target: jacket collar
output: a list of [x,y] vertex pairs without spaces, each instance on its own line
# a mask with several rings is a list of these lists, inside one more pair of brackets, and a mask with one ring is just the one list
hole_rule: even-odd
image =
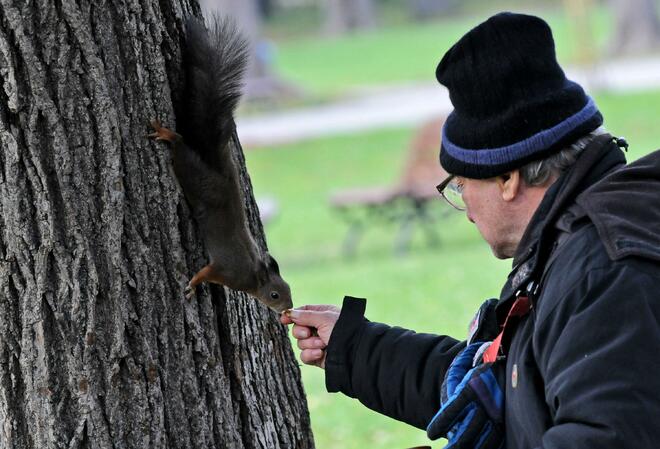
[[573,166],[558,178],[547,191],[544,197],[529,223],[524,233],[513,260],[513,267],[506,283],[501,292],[500,299],[504,300],[511,297],[541,269],[553,245],[555,230],[554,224],[567,207],[573,203],[578,195],[613,170],[625,163],[625,156],[611,135],[605,134],[596,137],[589,143]]

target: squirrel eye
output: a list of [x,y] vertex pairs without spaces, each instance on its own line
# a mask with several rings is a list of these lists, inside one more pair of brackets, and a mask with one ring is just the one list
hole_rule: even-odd
[[275,291],[274,291],[270,293],[271,298],[274,299],[279,299],[279,294]]

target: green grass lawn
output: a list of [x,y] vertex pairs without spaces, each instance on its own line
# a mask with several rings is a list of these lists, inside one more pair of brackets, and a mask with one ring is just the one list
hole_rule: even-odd
[[[355,135],[333,137],[286,146],[248,150],[246,157],[256,196],[274,196],[279,204],[279,215],[265,227],[270,249],[278,260],[283,274],[290,283],[296,305],[326,303],[339,305],[345,294],[369,298],[367,313],[370,319],[394,324],[420,331],[450,334],[460,338],[465,336],[467,323],[478,306],[485,298],[497,296],[511,262],[495,260],[473,226],[457,211],[438,220],[437,228],[442,243],[436,248],[427,247],[423,234],[416,233],[411,253],[404,257],[395,257],[393,250],[395,228],[375,225],[365,233],[356,258],[349,260],[341,256],[341,243],[346,231],[345,222],[328,207],[328,197],[332,191],[348,187],[391,184],[396,178],[412,131],[408,129],[390,129]],[[302,370],[318,449],[361,449],[367,447],[406,448],[427,442],[424,433],[370,411],[355,401],[340,395],[330,395],[325,392],[323,370],[303,365]],[[658,119],[660,115],[660,90],[652,92],[622,95],[606,94],[597,95],[596,100],[606,120],[606,125],[614,134],[626,136],[631,144],[629,158],[634,159],[660,146]],[[441,216],[445,206],[439,199],[435,211]]]
[[[280,39],[277,43],[276,69],[283,77],[300,85],[313,97],[327,99],[354,89],[407,81],[432,81],[435,68],[441,57],[452,44],[468,30],[487,18],[500,8],[490,7],[487,11],[464,17],[454,17],[423,23],[406,22],[390,26],[384,26],[376,30],[333,38],[319,36],[291,39]],[[530,11],[544,17],[552,27],[556,43],[558,57],[562,63],[576,62],[579,50],[576,45],[578,34],[575,26],[558,8]],[[599,8],[591,15],[590,26],[597,52],[601,52],[611,32],[611,18],[607,9]],[[529,7],[521,10],[529,13]]]

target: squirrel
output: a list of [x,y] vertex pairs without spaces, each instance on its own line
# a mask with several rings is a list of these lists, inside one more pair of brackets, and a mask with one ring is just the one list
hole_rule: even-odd
[[149,137],[170,143],[173,151],[173,166],[175,174],[191,207],[208,251],[210,262],[193,276],[185,290],[188,299],[194,296],[196,286],[205,281],[218,284],[250,294],[278,313],[292,307],[290,287],[281,277],[277,261],[267,253],[262,256],[249,230],[238,172],[231,155],[231,141],[235,133],[234,112],[241,95],[242,78],[247,64],[247,44],[232,21],[216,17],[209,32],[200,21],[189,19],[186,24],[186,37],[183,55],[186,84],[181,111],[177,115],[179,133],[162,126],[156,118],[150,122],[154,131]]

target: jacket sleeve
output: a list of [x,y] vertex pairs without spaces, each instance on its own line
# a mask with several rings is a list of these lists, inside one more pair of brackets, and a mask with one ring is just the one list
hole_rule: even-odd
[[341,392],[356,399],[371,409],[424,430],[440,406],[440,390],[446,370],[456,354],[465,347],[465,343],[449,337],[417,333],[413,331],[368,321],[364,316],[366,300],[346,297],[338,320],[334,328],[328,345],[326,357],[326,387],[329,392]]
[[534,345],[538,365],[545,382],[545,400],[553,418],[552,426],[543,435],[540,448],[547,449],[596,447],[602,449],[627,447],[639,449],[651,449],[659,447],[660,437],[660,359],[658,352],[660,345],[660,273],[657,264],[629,260],[588,272],[552,309],[542,321],[537,321]]

